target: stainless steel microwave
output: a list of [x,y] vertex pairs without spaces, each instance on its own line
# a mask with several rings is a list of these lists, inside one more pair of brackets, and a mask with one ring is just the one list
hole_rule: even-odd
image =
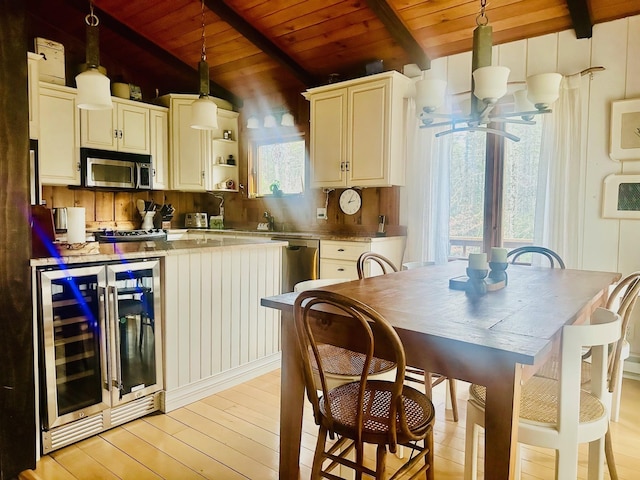
[[81,148],[81,164],[82,186],[89,187],[101,187],[143,190],[152,188],[152,155],[137,154]]

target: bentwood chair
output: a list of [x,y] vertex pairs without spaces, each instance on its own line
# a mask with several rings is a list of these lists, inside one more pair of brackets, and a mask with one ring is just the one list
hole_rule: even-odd
[[[555,480],[577,479],[579,443],[589,442],[588,479],[603,479],[605,440],[609,425],[609,409],[607,395],[607,376],[608,348],[615,345],[620,337],[621,320],[618,314],[604,308],[597,308],[593,314],[589,325],[568,325],[562,328],[560,374],[558,379],[535,376],[528,380],[521,388],[520,415],[517,426],[519,443],[557,450]],[[465,480],[477,479],[478,427],[484,427],[486,388],[473,384],[470,388],[470,396],[467,406],[465,453]],[[590,347],[592,352],[591,380],[588,391],[582,388],[580,377],[583,347]],[[520,461],[518,448],[516,467],[516,479],[520,474]]]
[[[406,380],[418,383],[423,384],[427,395],[432,399],[432,392],[433,388],[443,382],[447,381],[449,389],[449,394],[451,405],[453,419],[456,423],[459,417],[458,416],[456,384],[454,379],[449,379],[445,376],[436,373],[424,372],[423,370],[408,366],[406,369],[407,375]],[[359,258],[357,262],[357,269],[359,278],[362,279],[366,277],[366,266],[368,262],[375,263],[381,268],[384,274],[398,271],[397,267],[387,258],[380,254],[372,252],[365,252]],[[406,269],[417,268],[416,264]]]
[[528,254],[541,254],[549,260],[551,268],[555,268],[555,263],[556,261],[561,269],[566,269],[565,264],[559,255],[554,251],[544,247],[536,246],[522,246],[509,251],[507,255],[508,261],[513,264],[518,264],[517,259],[522,256]]
[[[406,360],[402,343],[392,326],[377,312],[365,304],[335,292],[319,290],[307,290],[299,294],[294,305],[294,322],[301,353],[306,390],[319,431],[312,467],[311,479],[340,478],[328,472],[338,466],[354,469],[357,480],[365,473],[377,479],[425,478],[433,480],[433,440],[434,408],[430,400],[424,393],[404,384]],[[358,380],[329,389],[326,373],[328,367],[319,347],[320,337],[323,344],[335,344],[346,326],[353,332],[346,341],[350,341],[354,349],[363,352],[363,360],[360,364]],[[369,368],[376,350],[383,351],[396,366],[394,381],[370,379]],[[389,477],[385,476],[387,451],[396,452],[400,445],[414,450],[408,461]],[[375,471],[365,465],[365,444],[376,444]],[[316,390],[317,386],[314,378],[313,365],[317,366],[320,379],[320,393]],[[350,459],[350,454],[355,449],[355,461]],[[327,442],[327,435],[333,440],[337,437],[336,442]]]
[[[323,357],[326,369],[325,376],[330,389],[338,386],[342,384],[358,380],[360,366],[364,360],[364,355],[338,346],[321,343],[318,346],[320,355]],[[369,369],[369,375],[373,378],[379,378],[383,379],[392,378],[394,374],[395,364],[391,361],[374,357]],[[350,279],[338,278],[332,279],[316,279],[300,282],[294,285],[294,292],[301,292],[334,284],[348,282]],[[315,364],[313,369],[316,380],[316,385],[320,385],[317,367]]]

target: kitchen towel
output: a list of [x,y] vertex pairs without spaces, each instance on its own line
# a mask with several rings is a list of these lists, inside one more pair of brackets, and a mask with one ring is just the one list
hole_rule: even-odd
[[86,243],[85,217],[85,207],[67,207],[67,243],[71,244],[74,243]]

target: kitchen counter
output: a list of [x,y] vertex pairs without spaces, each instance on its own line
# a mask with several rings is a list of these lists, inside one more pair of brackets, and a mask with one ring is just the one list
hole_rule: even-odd
[[177,238],[183,235],[187,235],[191,237],[195,235],[202,234],[203,236],[212,234],[216,235],[233,236],[237,238],[245,237],[294,238],[328,240],[354,241],[367,242],[380,240],[391,237],[366,234],[361,235],[332,233],[290,231],[292,232],[252,230],[232,229],[169,229],[168,232],[169,239],[173,238]]
[[87,254],[79,251],[77,255],[70,253],[57,257],[49,257],[32,259],[30,265],[34,267],[64,264],[69,264],[93,262],[101,262],[117,260],[176,255],[185,254],[206,249],[219,248],[223,247],[236,249],[251,248],[261,245],[270,245],[282,246],[287,245],[286,241],[271,240],[271,238],[238,238],[227,236],[216,238],[207,237],[199,238],[181,239],[170,241],[144,241],[134,242],[100,243],[98,253]]

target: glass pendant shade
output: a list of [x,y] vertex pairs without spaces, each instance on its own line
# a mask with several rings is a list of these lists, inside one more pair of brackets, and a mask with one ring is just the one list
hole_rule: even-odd
[[217,115],[217,106],[213,100],[207,95],[202,95],[191,104],[192,109],[191,128],[205,130],[212,130],[218,128]]
[[258,118],[255,116],[250,116],[247,121],[247,129],[256,129],[260,127]]
[[288,112],[287,112],[282,115],[281,122],[281,126],[290,127],[294,126],[294,118],[292,114]]
[[97,68],[89,68],[75,77],[77,89],[77,94],[76,101],[78,108],[89,110],[104,110],[113,108],[111,97],[110,82],[109,78],[99,72]]
[[444,103],[447,81],[430,78],[426,78],[416,82],[416,105],[419,113],[425,108],[428,112],[433,112]]
[[547,109],[552,103],[556,101],[559,96],[559,87],[562,79],[562,75],[558,73],[544,73],[527,77],[527,82],[528,100],[535,105],[536,108],[541,109]]
[[525,89],[515,91],[513,94],[514,98],[514,106],[516,112],[526,112],[535,111],[535,106],[529,101],[527,97],[529,92]]
[[485,103],[494,103],[499,99],[506,94],[508,77],[510,72],[509,68],[501,66],[489,66],[477,68],[473,71],[474,87],[474,95],[479,99],[485,101]]
[[267,128],[275,128],[276,126],[276,121],[275,116],[274,116],[270,114],[264,117],[264,127]]

